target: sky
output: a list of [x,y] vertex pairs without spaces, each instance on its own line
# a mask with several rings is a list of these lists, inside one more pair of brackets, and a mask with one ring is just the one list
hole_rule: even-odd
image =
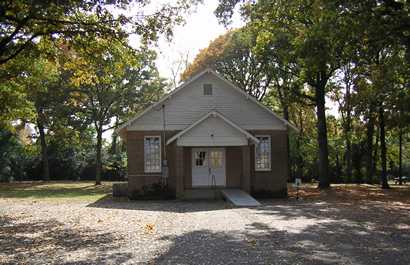
[[[159,40],[156,48],[158,55],[156,62],[161,76],[165,78],[171,78],[172,76],[171,68],[182,58],[188,55],[190,61],[192,61],[198,53],[200,49],[206,48],[212,40],[220,35],[225,33],[228,29],[241,27],[244,24],[238,13],[233,18],[232,24],[227,28],[218,23],[217,19],[213,13],[218,5],[218,0],[207,0],[202,4],[200,4],[189,14],[185,18],[186,24],[174,27],[174,35],[171,41],[167,41],[165,37],[161,37]],[[131,45],[138,46],[138,38],[131,38],[130,41]]]

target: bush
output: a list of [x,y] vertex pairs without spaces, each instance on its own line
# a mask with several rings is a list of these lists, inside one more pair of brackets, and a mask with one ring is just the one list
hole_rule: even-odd
[[26,170],[27,166],[31,164],[32,159],[31,157],[29,148],[27,148],[21,143],[16,134],[12,133],[11,131],[4,127],[0,127],[0,181],[23,180],[26,176]]
[[151,185],[145,185],[143,186],[141,191],[136,191],[130,194],[129,193],[129,198],[133,200],[164,200],[175,199],[175,193],[171,190],[170,190],[168,186],[164,186],[159,183],[155,183]]

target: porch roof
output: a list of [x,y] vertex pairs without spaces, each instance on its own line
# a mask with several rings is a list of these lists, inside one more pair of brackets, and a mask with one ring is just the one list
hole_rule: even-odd
[[185,146],[226,146],[247,145],[249,139],[255,143],[259,143],[259,140],[254,136],[239,126],[217,111],[211,111],[177,134],[168,140],[166,144],[169,144],[178,139],[178,145]]

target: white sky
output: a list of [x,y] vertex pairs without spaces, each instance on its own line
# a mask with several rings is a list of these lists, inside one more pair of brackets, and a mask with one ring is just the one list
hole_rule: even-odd
[[[189,14],[185,18],[186,24],[174,27],[174,35],[171,41],[169,42],[163,37],[159,40],[157,49],[158,57],[156,61],[161,76],[165,78],[171,78],[172,76],[170,68],[178,61],[181,59],[181,55],[186,55],[187,53],[191,62],[200,50],[207,47],[211,41],[228,30],[223,25],[219,24],[213,12],[218,7],[218,0],[205,0],[204,4],[200,4]],[[240,27],[244,24],[240,18],[239,14],[236,14],[233,19],[233,24],[228,28],[236,28]],[[130,44],[136,47],[138,46],[138,38],[130,38]]]

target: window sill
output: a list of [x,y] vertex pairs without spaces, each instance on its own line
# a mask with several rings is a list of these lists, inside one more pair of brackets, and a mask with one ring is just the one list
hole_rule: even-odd
[[271,171],[271,169],[255,169],[255,172],[267,172]]

